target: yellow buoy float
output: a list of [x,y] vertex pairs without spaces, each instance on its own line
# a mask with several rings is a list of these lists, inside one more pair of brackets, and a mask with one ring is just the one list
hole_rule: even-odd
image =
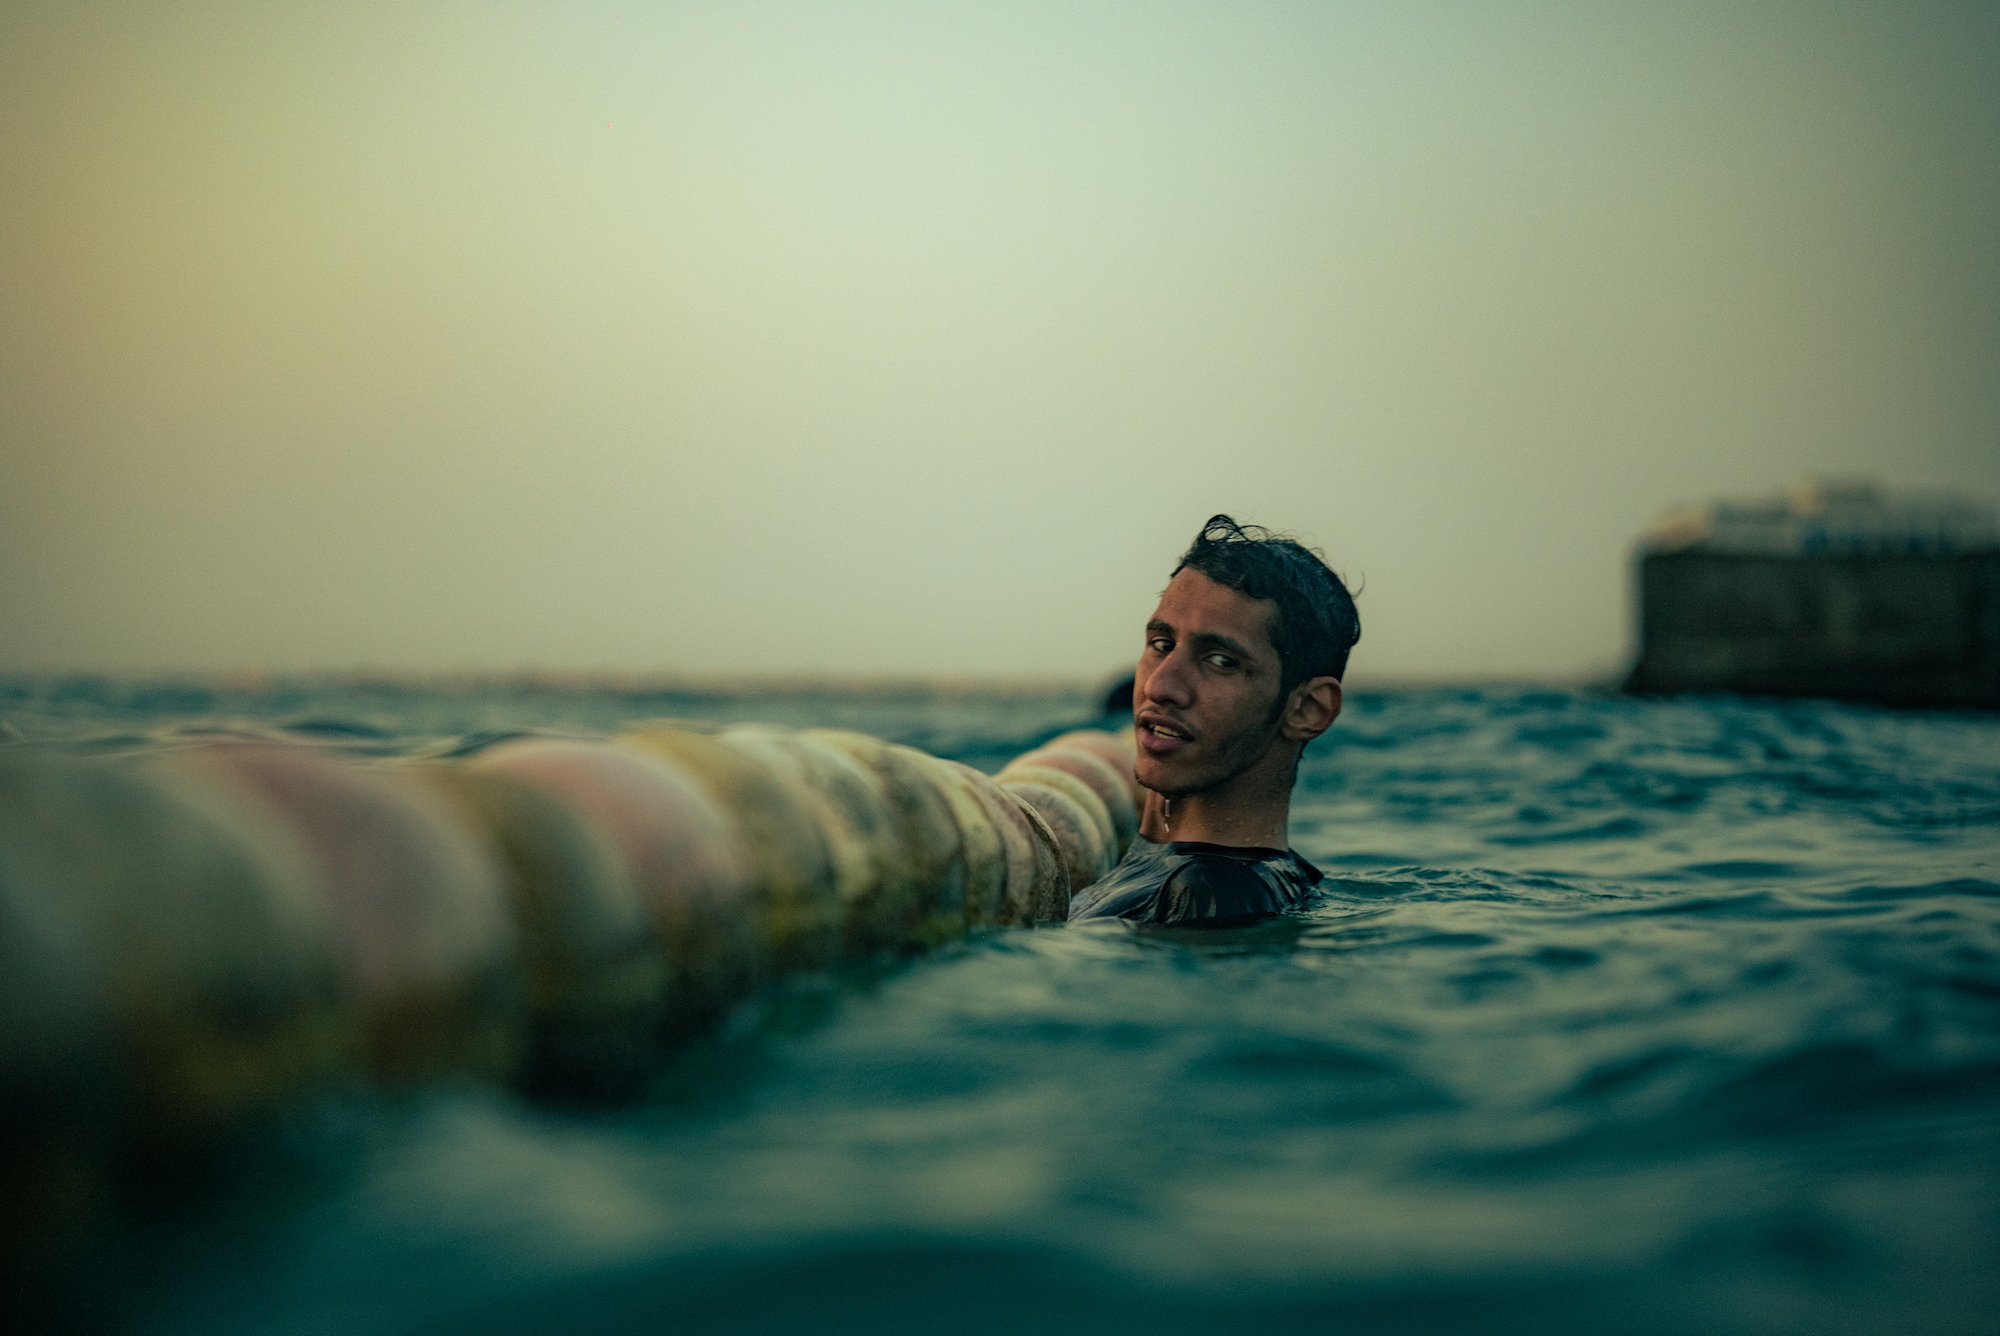
[[1102,805],[1110,824],[1110,834],[1116,857],[1122,857],[1138,831],[1138,811],[1126,782],[1119,771],[1095,752],[1062,743],[1058,740],[1011,761],[1003,773],[1017,773],[1031,766],[1062,771],[1084,784]]
[[410,1081],[453,1073],[511,1077],[519,1057],[522,992],[516,964],[515,920],[506,899],[504,862],[443,796],[404,775],[346,761],[316,749],[260,743],[227,743],[172,754],[159,763],[162,772],[230,790],[238,803],[260,805],[309,854],[351,997],[362,1019],[367,1074],[380,1081]]
[[356,1057],[356,1013],[343,979],[337,925],[310,854],[273,813],[212,784],[138,767],[15,752],[0,759],[0,869],[8,919],[43,943],[37,969],[60,976],[32,994],[9,982],[5,1051],[33,1068],[52,1041],[77,1042],[65,1060],[87,1085],[105,1074],[110,1107],[84,1111],[83,1122],[101,1113],[123,1156],[171,1156],[346,1070]]
[[1067,733],[992,775],[848,730],[648,725],[613,738],[515,737],[463,756],[368,763],[319,748],[251,737],[123,758],[73,759],[13,748],[0,757],[0,1103],[10,1145],[0,1149],[0,1187],[37,1223],[0,1243],[17,1259],[35,1230],[75,1215],[122,1162],[174,1155],[287,1099],[343,1080],[390,1084],[450,1075],[512,1081],[545,1092],[636,1089],[660,1043],[715,1017],[776,975],[932,947],[974,930],[1064,920],[1072,895],[1114,865],[1136,830],[1128,743],[1107,734]]
[[617,743],[654,754],[681,768],[705,790],[733,827],[749,864],[753,902],[751,916],[763,935],[770,968],[777,972],[821,968],[841,958],[843,926],[837,874],[811,802],[756,758],[711,736],[674,728],[650,728],[621,736]]

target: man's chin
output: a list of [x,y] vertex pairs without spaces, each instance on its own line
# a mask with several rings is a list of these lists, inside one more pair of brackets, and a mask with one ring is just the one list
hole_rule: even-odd
[[1134,767],[1134,776],[1140,786],[1167,799],[1181,798],[1203,791],[1208,785],[1189,775],[1185,769],[1142,756]]

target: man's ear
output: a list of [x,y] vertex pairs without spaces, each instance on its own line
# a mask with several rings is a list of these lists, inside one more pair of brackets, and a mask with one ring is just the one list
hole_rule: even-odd
[[1340,679],[1330,676],[1320,676],[1306,680],[1293,690],[1284,715],[1282,733],[1286,738],[1304,743],[1311,741],[1329,728],[1338,716],[1344,703]]

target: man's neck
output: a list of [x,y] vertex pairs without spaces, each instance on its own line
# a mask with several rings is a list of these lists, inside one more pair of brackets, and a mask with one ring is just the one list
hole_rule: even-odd
[[1248,792],[1209,791],[1169,798],[1156,792],[1146,792],[1139,834],[1155,842],[1191,841],[1238,847],[1289,849],[1288,829],[1290,785],[1285,784],[1275,792],[1260,784]]

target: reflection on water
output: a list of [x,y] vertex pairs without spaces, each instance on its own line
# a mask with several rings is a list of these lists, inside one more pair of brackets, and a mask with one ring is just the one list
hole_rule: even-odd
[[[645,1101],[608,1111],[555,1110],[463,1088],[322,1102],[241,1146],[195,1202],[162,1205],[77,1266],[99,1325],[141,1332],[1107,1331],[1987,1331],[2000,1287],[2000,719],[1726,700],[1642,702],[1497,688],[1362,695],[1305,767],[1293,841],[1330,874],[1319,906],[1279,925],[1204,935],[1094,924],[995,934],[904,966],[792,980],[662,1066]],[[540,699],[505,708],[438,689],[341,733],[347,697],[197,702],[196,711],[292,723],[367,750],[423,749],[479,728],[610,727],[630,712],[843,723],[989,765],[1080,719],[1088,698],[888,699],[850,695],[700,705]],[[63,733],[75,746],[150,746],[184,719],[187,700],[52,701],[48,684],[16,683],[7,714],[29,736]]]

